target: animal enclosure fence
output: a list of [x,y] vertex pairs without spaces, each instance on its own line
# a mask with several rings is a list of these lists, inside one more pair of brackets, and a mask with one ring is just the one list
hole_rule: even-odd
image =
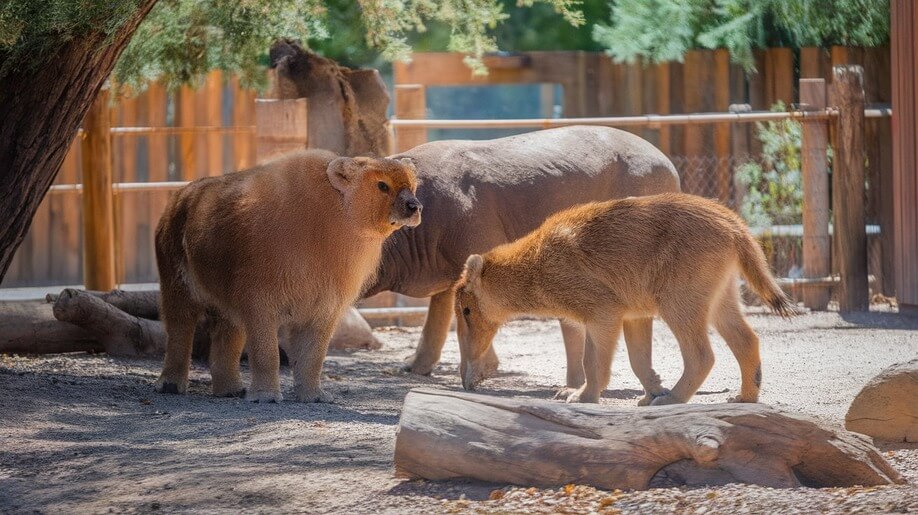
[[[399,80],[426,78],[441,84],[464,81],[478,84],[463,67],[464,78],[448,70],[453,56],[436,65],[445,72],[433,76],[421,71],[429,53],[417,55],[413,65],[396,65],[394,126],[399,149],[426,141],[429,129],[464,128],[483,124],[527,130],[574,123],[595,123],[618,126],[637,133],[666,151],[680,169],[684,190],[721,199],[739,210],[747,187],[736,180],[736,170],[747,164],[764,164],[755,122],[801,119],[826,124],[835,112],[816,107],[802,97],[802,87],[793,78],[805,70],[826,75],[835,61],[862,60],[867,66],[865,89],[869,102],[883,101],[887,85],[875,77],[884,73],[884,50],[838,49],[802,49],[798,55],[784,48],[760,53],[762,71],[757,78],[742,78],[723,52],[696,52],[686,56],[686,62],[643,68],[637,65],[618,65],[589,53],[535,53],[531,56],[489,58],[492,71],[490,82],[509,83],[522,77],[535,82],[554,77],[564,85],[564,113],[600,114],[611,111],[632,111],[631,116],[527,120],[426,120],[425,85],[399,84]],[[213,73],[200,90],[185,89],[171,96],[155,84],[137,99],[119,102],[110,113],[113,214],[115,233],[115,283],[155,282],[156,278],[152,247],[152,231],[169,193],[188,179],[234,171],[254,163],[257,150],[269,140],[283,145],[299,122],[278,112],[271,112],[267,104],[255,107],[254,94]],[[70,153],[7,277],[4,286],[79,284],[84,279],[79,187],[84,145],[76,144]],[[888,160],[889,109],[870,109],[865,125],[868,159],[867,213],[871,233],[886,225],[881,216],[885,195],[884,168]],[[781,273],[793,277],[803,274],[808,230],[795,220],[775,219],[759,232],[775,257],[788,256],[786,263],[775,261]],[[786,100],[791,112],[764,112],[760,110],[773,100]],[[829,270],[796,283],[835,282]],[[719,112],[679,115],[688,105]],[[871,237],[871,247],[885,247],[883,235]],[[273,127],[273,131],[256,138],[261,127]],[[739,96],[727,95],[725,105],[722,85]],[[873,252],[881,263],[888,253]],[[414,67],[410,75],[404,72],[404,66]],[[579,65],[552,66],[569,61]],[[635,116],[648,111],[662,114]],[[755,102],[734,104],[735,99]],[[692,63],[708,71],[696,71]],[[803,151],[800,160],[813,153]]]

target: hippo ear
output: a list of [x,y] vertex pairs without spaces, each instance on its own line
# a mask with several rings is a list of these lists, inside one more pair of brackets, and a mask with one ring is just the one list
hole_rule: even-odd
[[467,284],[472,285],[479,283],[483,266],[483,259],[481,255],[475,254],[469,256],[466,262],[465,269],[465,275]]
[[361,160],[344,157],[333,159],[327,168],[327,175],[333,187],[342,193],[355,186],[363,172],[365,163]]

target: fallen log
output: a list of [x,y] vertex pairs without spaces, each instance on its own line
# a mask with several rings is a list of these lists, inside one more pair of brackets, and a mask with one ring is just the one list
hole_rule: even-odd
[[[159,320],[158,291],[130,292],[119,290],[103,292],[66,289],[60,293],[46,295],[46,302],[53,302],[53,307],[38,308],[34,302],[28,317],[20,317],[12,330],[5,322],[0,329],[0,352],[46,353],[90,351],[105,351],[114,355],[160,355],[165,351],[166,337],[162,324]],[[335,350],[378,349],[383,345],[375,338],[369,325],[352,307],[342,317],[330,343],[330,348]],[[194,356],[207,357],[213,320],[205,316],[196,328]],[[281,331],[280,335],[283,348],[287,332]],[[42,334],[31,331],[32,327],[42,328]]]
[[[116,289],[108,292],[85,290],[76,290],[89,295],[96,297],[130,315],[151,320],[159,320],[159,293],[157,290],[141,291],[127,291]],[[45,298],[48,303],[55,303],[61,294],[54,294],[48,293]]]
[[572,483],[607,489],[638,490],[652,487],[718,485],[741,482],[772,487],[880,485],[903,482],[902,478],[864,437],[843,430],[823,427],[810,420],[760,404],[695,404],[634,408],[560,403],[552,401],[506,398],[467,393],[418,388],[407,393],[399,425],[395,453],[396,474],[401,477],[440,480],[464,478],[502,484],[551,487]]
[[104,347],[98,342],[94,336],[78,326],[56,320],[53,315],[51,306],[41,301],[0,302],[0,353],[35,353],[40,354],[74,352],[103,351]]
[[83,291],[68,288],[62,291],[53,303],[53,315],[60,321],[79,326],[94,336],[102,345],[108,354],[124,356],[156,355],[165,353],[166,341],[166,333],[161,322],[131,315],[104,300],[99,296]]

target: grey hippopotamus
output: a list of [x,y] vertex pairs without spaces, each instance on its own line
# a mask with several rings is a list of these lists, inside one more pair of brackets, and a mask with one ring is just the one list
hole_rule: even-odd
[[[460,275],[467,257],[521,237],[536,228],[551,214],[574,205],[587,202],[679,191],[680,183],[677,171],[671,161],[649,142],[631,133],[607,127],[572,126],[483,141],[449,140],[431,142],[392,157],[410,159],[416,165],[418,181],[417,196],[424,207],[424,222],[417,227],[400,230],[387,240],[377,279],[365,292],[365,297],[388,290],[415,297],[431,297],[428,315],[416,353],[406,360],[405,371],[428,375],[438,362],[452,320],[454,297],[452,287]],[[581,361],[585,334],[580,324],[561,321],[568,361],[567,383],[569,387],[579,387],[583,380]],[[651,320],[635,320],[625,327],[625,338],[651,339]],[[493,372],[498,365],[492,349],[489,359]]]

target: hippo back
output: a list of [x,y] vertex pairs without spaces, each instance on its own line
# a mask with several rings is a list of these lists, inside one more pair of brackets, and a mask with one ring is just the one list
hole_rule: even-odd
[[449,287],[458,277],[468,255],[487,251],[495,246],[518,238],[535,229],[551,214],[574,205],[587,202],[676,191],[680,190],[678,174],[669,159],[650,143],[628,132],[604,127],[576,126],[539,131],[505,138],[483,141],[447,140],[428,143],[392,157],[412,159],[416,167],[419,183],[417,195],[424,207],[422,224],[416,228],[400,230],[387,242],[377,283],[366,294],[389,290],[413,296],[427,296]]

